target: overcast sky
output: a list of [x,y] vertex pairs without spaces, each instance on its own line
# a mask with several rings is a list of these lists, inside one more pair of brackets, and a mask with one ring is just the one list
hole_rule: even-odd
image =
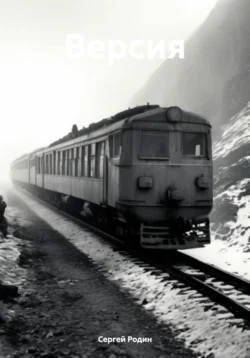
[[137,60],[129,56],[115,61],[113,66],[108,65],[107,54],[101,59],[96,59],[85,56],[79,59],[71,59],[66,56],[65,36],[74,33],[84,36],[86,42],[92,40],[103,40],[106,44],[108,40],[123,40],[128,45],[134,40],[153,40],[155,44],[161,40],[167,41],[185,39],[202,23],[216,3],[217,0],[18,0],[0,0],[0,107],[2,150],[0,161],[1,171],[16,157],[39,147],[44,146],[68,133],[75,122],[79,128],[126,109],[130,100],[162,62],[160,58]]

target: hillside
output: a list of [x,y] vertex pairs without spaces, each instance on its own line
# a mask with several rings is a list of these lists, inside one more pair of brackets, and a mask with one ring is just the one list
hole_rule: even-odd
[[250,101],[246,107],[235,116],[231,118],[228,122],[222,129],[223,133],[221,139],[214,144],[214,167],[215,171],[214,182],[214,208],[211,216],[212,228],[215,233],[215,238],[223,239],[228,241],[230,245],[234,245],[241,246],[244,251],[250,252],[250,155]]
[[193,34],[185,44],[185,59],[166,60],[162,65],[135,96],[132,101],[132,105],[137,105],[147,102],[163,105],[178,105],[187,110],[193,111],[208,117],[216,129],[229,118],[234,115],[245,106],[250,97],[250,28],[249,24],[250,0],[218,0],[218,2],[205,21]]

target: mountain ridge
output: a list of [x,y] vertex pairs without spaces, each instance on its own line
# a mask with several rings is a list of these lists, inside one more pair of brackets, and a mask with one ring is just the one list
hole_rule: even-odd
[[250,97],[250,44],[249,40],[250,36],[249,16],[250,12],[250,0],[219,0],[204,22],[188,39],[185,46],[185,59],[166,60],[150,78],[147,82],[137,93],[132,100],[132,105],[138,105],[145,102],[158,103],[163,106],[178,105],[184,109],[206,116],[217,129],[246,105]]

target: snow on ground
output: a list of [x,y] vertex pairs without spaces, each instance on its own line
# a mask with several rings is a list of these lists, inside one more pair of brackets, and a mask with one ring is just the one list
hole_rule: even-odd
[[[144,307],[152,312],[160,321],[171,325],[177,336],[185,340],[187,346],[205,356],[212,352],[215,357],[224,358],[222,357],[246,358],[250,356],[250,330],[244,329],[242,320],[236,320],[233,315],[219,305],[215,305],[208,299],[193,290],[181,287],[175,280],[164,280],[162,276],[153,275],[133,260],[120,253],[113,251],[111,247],[97,236],[51,209],[36,201],[31,195],[19,190],[13,189],[16,194],[27,203],[32,210],[42,219],[47,222],[93,261],[109,280],[115,281],[122,289],[127,291],[141,304],[144,299],[148,302]],[[211,244],[211,255],[214,255]]]
[[249,280],[250,280],[250,253],[243,253],[240,248],[234,247],[229,247],[227,243],[220,240],[212,240],[212,244],[204,248],[194,249],[182,251],[187,254],[203,261],[217,266],[223,269],[236,274]]
[[0,282],[3,282],[5,284],[10,284],[19,286],[25,279],[26,275],[26,270],[19,267],[17,263],[17,259],[20,254],[18,247],[20,244],[20,240],[15,238],[10,234],[7,239],[0,239]]

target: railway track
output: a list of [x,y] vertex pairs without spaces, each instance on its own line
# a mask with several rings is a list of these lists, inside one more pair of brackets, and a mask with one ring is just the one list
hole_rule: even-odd
[[170,275],[190,286],[219,304],[225,307],[235,315],[235,317],[244,319],[250,322],[250,281],[247,280],[236,275],[223,270],[218,267],[205,263],[183,253],[177,252],[175,256],[175,260],[171,263],[167,264],[160,258],[155,264],[157,268],[161,268],[163,270],[167,270]]
[[[101,230],[87,222],[64,211],[60,211],[50,204],[40,199],[36,198],[40,202],[58,212],[62,215],[76,222],[81,226],[99,235],[115,250],[123,253],[134,259],[138,259],[152,267],[152,271],[155,271],[169,274],[173,278],[196,290],[213,301],[225,307],[238,318],[241,318],[250,322],[250,281],[212,265],[205,263],[186,254],[181,252],[176,252],[169,255],[165,252],[160,252],[143,250],[125,243],[121,240]],[[29,193],[29,195],[34,196]]]

